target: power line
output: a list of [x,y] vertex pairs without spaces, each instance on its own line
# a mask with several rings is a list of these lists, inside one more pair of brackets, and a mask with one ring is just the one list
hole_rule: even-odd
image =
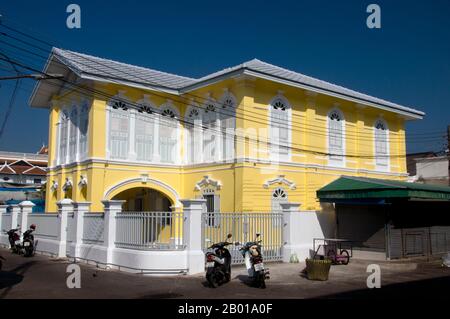
[[[71,53],[84,60],[107,67],[114,70],[119,71],[125,74],[132,75],[126,72],[104,64],[94,60],[86,57],[75,52],[71,52]],[[367,135],[369,138],[365,140],[373,140],[373,132],[361,132],[358,134],[353,134],[348,131],[346,135],[347,139],[351,139],[352,136],[356,136],[355,140],[364,140],[361,136]],[[4,35],[28,45],[31,45],[47,53],[48,55],[48,50],[31,44],[27,42],[7,34],[3,32],[2,35]],[[316,130],[314,134],[320,136],[324,136],[323,132],[323,127],[313,125],[309,124],[305,124],[314,127],[319,128],[320,132]],[[210,99],[188,93],[185,94],[191,96],[195,98],[203,100],[207,103],[210,102]],[[10,45],[23,50],[27,51],[27,52],[40,57],[43,59],[47,60],[47,58],[25,49],[9,44]],[[258,118],[261,119],[265,122],[257,122],[254,120],[247,119],[236,116],[237,118],[242,119],[248,121],[252,121],[259,124],[266,124],[267,119]],[[293,127],[299,127],[301,128],[293,131],[303,132],[303,123],[297,123],[297,125],[290,125]],[[216,110],[212,112],[214,112],[231,116],[235,113],[229,113],[227,114],[225,110],[220,111]],[[147,80],[135,75],[134,76],[145,81],[146,82],[140,82],[140,84],[144,84],[152,83]],[[177,100],[179,103],[191,106],[191,103]],[[93,68],[99,70],[90,64],[88,65],[78,62],[79,64]],[[26,34],[17,30],[8,27],[8,29],[19,32],[24,35]],[[417,135],[427,135],[431,133],[417,133]],[[392,141],[397,137],[390,136],[390,140]],[[28,36],[38,41],[40,39],[30,36]],[[65,65],[56,60],[57,64],[58,63],[65,66]],[[117,78],[117,80],[124,80],[124,78]],[[43,42],[49,45],[52,45],[47,42]],[[309,133],[311,133],[312,129],[309,129]],[[56,56],[60,56],[58,54],[54,53]],[[286,123],[277,123],[281,125]],[[101,70],[99,71],[105,72],[105,70]],[[290,121],[295,124],[295,121]],[[158,95],[161,97],[166,97],[164,96]],[[157,85],[155,82],[153,85]],[[202,108],[201,106],[196,107]],[[399,139],[404,140],[400,137]],[[110,75],[114,74],[109,73]],[[252,115],[255,117],[255,114]],[[157,94],[153,94],[157,96]]]
[[[284,145],[280,145],[278,146],[287,147]],[[115,98],[117,97],[111,96],[109,97]],[[330,154],[328,153],[322,153],[325,154]],[[340,155],[341,154],[334,154],[336,155]],[[347,153],[347,158],[349,156]],[[87,89],[85,88],[84,88],[82,89]],[[304,150],[302,151],[307,151],[305,150]],[[332,154],[331,154],[329,155],[334,155]],[[378,155],[377,157],[379,157]],[[92,61],[92,60],[91,59],[91,61]],[[98,93],[98,92],[97,91],[97,93]],[[191,124],[191,123],[190,122],[190,124]],[[259,141],[258,140],[258,142],[259,142]],[[341,156],[342,156],[343,155],[341,155]],[[392,156],[391,155],[391,157],[392,157]]]
[[[307,150],[305,149],[291,147],[284,145],[272,143],[271,142],[265,144],[272,146],[277,146],[288,149],[295,150],[299,152],[312,153],[317,155],[336,156],[345,157],[368,158],[379,158],[386,157],[390,158],[401,157],[405,157],[405,155],[399,155],[381,156],[383,155],[373,156],[353,155],[348,153],[346,154],[338,154]],[[81,88],[81,89],[95,94],[99,94],[108,97],[108,98],[117,100],[117,97],[106,94],[103,92],[80,86],[81,85],[62,79],[56,79],[62,81],[66,83],[75,88]],[[22,64],[14,61],[13,63],[23,68],[28,69],[35,72],[39,72],[45,75],[50,76],[50,75]],[[137,108],[140,106],[133,103],[128,102],[128,105],[133,105]],[[224,134],[220,131],[212,130],[210,131],[216,131],[216,134]],[[256,139],[256,143],[261,143],[262,141]],[[76,89],[74,90],[83,94],[83,91],[80,91]],[[187,123],[181,119],[177,119],[178,121]],[[243,138],[241,136],[236,135],[236,138]],[[248,139],[244,139],[245,142]],[[187,122],[189,124],[193,124],[188,122]]]

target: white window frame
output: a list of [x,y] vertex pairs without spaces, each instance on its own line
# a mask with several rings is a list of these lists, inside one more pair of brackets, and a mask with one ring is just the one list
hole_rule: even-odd
[[[158,147],[159,151],[158,151],[160,162],[164,164],[173,164],[177,165],[181,164],[181,142],[180,144],[181,137],[181,133],[179,120],[180,118],[180,114],[177,108],[173,104],[170,100],[165,103],[159,107],[160,118],[158,128]],[[162,157],[160,153],[161,151],[161,130],[164,126],[164,114],[163,116],[165,110],[170,110],[175,115],[175,119],[172,120],[176,123],[175,132],[175,145],[173,151],[173,161],[168,162],[162,161]]]
[[[374,123],[373,130],[374,134],[373,141],[373,149],[375,166],[377,171],[388,172],[389,172],[391,168],[390,159],[390,133],[389,128],[386,121],[382,118],[378,118]],[[380,162],[378,157],[379,155],[377,151],[377,134],[378,130],[377,127],[379,123],[385,127],[385,140],[386,154],[382,155],[385,156],[386,161],[387,162],[383,163]]]
[[342,146],[340,152],[341,154],[336,155],[342,155],[337,158],[334,158],[330,155],[328,155],[328,165],[336,167],[346,167],[346,121],[343,112],[339,109],[335,107],[328,112],[327,117],[326,125],[327,125],[326,131],[327,145],[327,153],[332,154],[330,153],[335,151],[331,149],[331,141],[330,130],[331,118],[332,114],[336,114],[339,116],[341,125],[341,144]]
[[[270,145],[269,149],[271,161],[291,161],[292,151],[292,109],[291,105],[287,99],[283,95],[279,94],[273,98],[269,104],[269,139]],[[276,140],[275,136],[273,118],[274,107],[277,102],[280,102],[284,104],[286,109],[287,115],[287,125],[288,139],[286,147],[287,147],[287,153],[280,154],[279,150],[279,146],[280,142],[278,137]]]
[[[234,159],[235,155],[235,151],[236,119],[236,108],[237,104],[235,96],[227,90],[226,91],[219,100],[218,106],[219,108],[219,125],[221,133],[221,142],[220,144],[221,148],[220,159],[224,161]],[[224,123],[228,124],[225,127]],[[230,126],[229,124],[233,124]]]
[[185,123],[188,123],[185,126],[185,141],[184,145],[185,153],[185,163],[189,165],[194,164],[202,163],[203,159],[203,136],[202,123],[203,113],[202,109],[195,104],[191,103],[186,110],[185,115]]
[[[77,142],[78,143],[77,150],[78,148],[77,156],[78,160],[84,160],[88,157],[89,149],[89,121],[90,105],[89,101],[86,100],[82,101],[81,106],[79,111],[78,124],[78,132],[79,130]],[[83,149],[82,138],[81,125],[84,118],[86,121],[87,126],[86,129],[86,133],[84,137],[85,141],[84,142],[84,147]]]
[[[216,100],[211,97],[208,97],[203,105],[202,120],[203,133],[202,136],[202,145],[203,163],[211,163],[216,162],[220,160],[222,151],[221,146],[222,139],[220,129],[220,121],[218,109],[219,109],[219,105]],[[207,138],[211,142],[206,146]],[[211,154],[213,149],[215,154],[211,155]],[[205,119],[208,118],[208,121]]]
[[[145,94],[144,98],[136,102],[139,106],[140,110],[132,110],[135,119],[134,124],[134,135],[135,135],[133,140],[135,153],[136,153],[136,161],[152,163],[152,162],[159,161],[159,151],[158,147],[159,141],[155,138],[160,135],[158,134],[159,128],[159,117],[156,111],[156,106],[148,98]],[[152,146],[151,155],[149,159],[143,159],[139,157],[137,146],[138,139],[137,138],[137,127],[138,121],[146,118],[152,122]]]
[[[60,111],[59,121],[58,126],[58,158],[57,163],[58,165],[62,165],[67,163],[67,157],[69,145],[69,131],[70,127],[69,123],[70,119],[70,114],[67,109],[67,107],[63,106]],[[65,146],[64,153],[61,148],[63,144],[62,143],[63,132],[65,135]]]
[[[132,154],[132,150],[130,148],[131,145],[133,145],[133,151],[134,149],[134,131],[132,131],[131,114],[128,100],[122,96],[117,96],[110,100],[107,105],[107,117],[108,121],[107,130],[107,158],[113,160],[125,160],[130,159],[130,154]],[[126,155],[124,158],[120,157],[116,157],[112,156],[112,139],[111,135],[112,117],[114,113],[119,116],[126,117],[128,121],[127,142],[126,140],[127,146]],[[120,102],[125,104],[128,110],[124,110],[120,108],[116,109],[113,108],[113,104],[116,102]],[[131,138],[133,135],[133,141]]]

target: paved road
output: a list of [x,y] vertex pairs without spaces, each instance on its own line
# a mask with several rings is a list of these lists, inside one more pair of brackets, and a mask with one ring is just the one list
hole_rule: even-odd
[[245,268],[241,267],[234,267],[231,282],[217,289],[208,288],[202,276],[146,276],[114,271],[106,271],[80,263],[82,272],[80,289],[68,289],[66,285],[66,269],[69,264],[66,260],[59,260],[37,255],[31,259],[13,255],[1,248],[0,254],[7,259],[0,274],[0,298],[364,298],[409,297],[450,298],[450,269],[441,267],[438,262],[420,263],[417,268],[410,264],[396,264],[382,263],[382,288],[369,290],[366,286],[366,272],[367,262],[355,261],[346,266],[332,266],[329,281],[323,282],[309,281],[301,276],[300,272],[305,264],[270,264],[271,277],[265,290],[253,288],[246,284]]

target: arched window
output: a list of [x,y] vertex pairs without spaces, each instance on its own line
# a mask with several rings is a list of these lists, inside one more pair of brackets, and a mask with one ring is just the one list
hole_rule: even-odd
[[62,110],[60,118],[59,141],[59,149],[58,160],[58,164],[62,164],[66,163],[67,157],[68,138],[69,114],[66,110]]
[[388,169],[389,163],[388,136],[388,130],[387,126],[385,122],[381,120],[377,120],[374,127],[375,131],[375,153],[376,165],[377,169],[386,170]]
[[285,98],[281,97],[276,97],[272,102],[270,106],[270,145],[271,153],[276,156],[279,156],[280,159],[286,159],[289,157],[290,151],[291,134],[290,130],[291,126],[291,108],[288,102]]
[[154,106],[147,101],[138,102],[139,106],[136,112],[135,119],[135,145],[136,159],[140,161],[150,161],[153,159],[154,147],[154,131],[156,119],[156,114],[154,111]]
[[278,213],[282,212],[281,202],[282,203],[286,203],[288,202],[288,198],[287,194],[283,188],[279,187],[280,188],[276,188],[272,193],[272,211],[274,212],[278,212]]
[[235,110],[236,104],[236,99],[230,92],[226,92],[219,101],[219,117],[220,121],[221,147],[221,159],[226,160],[234,158],[235,137],[236,119],[236,114]]
[[80,115],[79,120],[79,129],[80,133],[79,140],[79,149],[80,159],[84,159],[87,157],[88,151],[88,147],[87,149],[88,144],[87,140],[88,140],[89,115],[89,105],[87,101],[84,101],[81,107]]
[[161,106],[161,114],[159,124],[159,151],[162,163],[175,163],[178,158],[177,154],[178,148],[178,123],[179,117],[178,113],[171,103],[169,102]]
[[127,159],[129,150],[130,118],[129,110],[128,106],[125,101],[119,100],[113,100],[110,105],[109,135],[109,147],[110,157],[114,159]]
[[344,165],[344,159],[345,153],[344,151],[345,147],[344,142],[345,144],[344,137],[345,123],[343,115],[340,111],[335,109],[329,112],[328,117],[328,149],[330,164],[335,165]]
[[203,110],[202,123],[204,131],[203,134],[203,162],[209,162],[214,161],[219,158],[219,148],[220,126],[219,122],[217,106],[216,102],[212,99],[208,99],[207,103],[205,103]]
[[185,118],[186,132],[186,145],[187,155],[186,159],[188,164],[199,163],[202,161],[202,110],[194,105],[188,107]]

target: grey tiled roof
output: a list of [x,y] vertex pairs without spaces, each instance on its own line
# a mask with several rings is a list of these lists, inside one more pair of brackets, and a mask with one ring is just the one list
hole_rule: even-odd
[[312,89],[316,89],[356,99],[362,102],[369,102],[422,116],[423,112],[365,94],[352,90],[293,71],[289,70],[255,59],[249,61],[233,67],[228,68],[197,79],[181,76],[123,63],[66,50],[54,48],[53,53],[59,60],[70,68],[77,74],[81,76],[85,74],[108,79],[127,81],[150,86],[159,86],[178,91],[188,91],[189,87],[201,85],[209,80],[217,78],[225,77],[231,73],[241,71],[251,71],[256,75],[268,77],[306,86]]
[[190,78],[167,73],[115,61],[75,52],[71,51],[54,48],[53,53],[60,61],[68,66],[76,73],[81,75],[82,73],[112,79],[117,79],[150,85],[155,85],[175,89],[181,88],[195,82],[195,79]]

